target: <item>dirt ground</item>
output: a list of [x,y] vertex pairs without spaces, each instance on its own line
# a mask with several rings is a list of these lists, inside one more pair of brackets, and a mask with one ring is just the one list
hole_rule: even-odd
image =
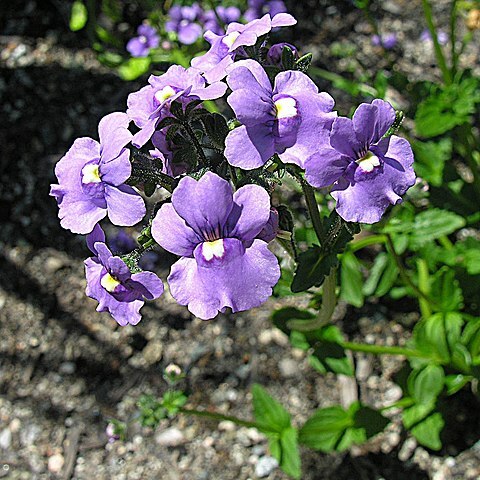
[[[59,228],[56,203],[48,194],[55,164],[77,136],[96,136],[97,121],[108,112],[125,109],[127,94],[141,87],[144,81],[126,83],[98,63],[85,40],[68,31],[68,2],[30,0],[6,7],[6,16],[0,16],[0,220],[0,478],[18,479],[141,480],[243,480],[259,478],[263,466],[266,479],[287,479],[278,468],[268,469],[269,455],[266,438],[254,430],[182,416],[162,422],[155,431],[141,427],[134,419],[138,397],[147,392],[159,397],[166,389],[161,370],[172,361],[188,372],[186,384],[190,405],[251,419],[250,387],[259,382],[290,411],[299,426],[316,408],[349,401],[358,394],[364,403],[379,407],[395,401],[402,394],[391,378],[403,366],[400,358],[374,358],[356,354],[357,378],[353,384],[344,378],[314,373],[303,352],[292,349],[285,335],[271,326],[270,311],[284,305],[304,305],[307,299],[301,295],[285,299],[272,298],[261,308],[208,322],[192,318],[185,308],[177,306],[168,294],[143,308],[143,320],[137,327],[118,327],[108,314],[95,313],[96,302],[86,298],[83,261],[88,255],[83,239]],[[398,412],[391,412],[393,422],[385,432],[345,454],[327,455],[302,449],[303,480],[421,480],[480,479],[480,411],[477,398],[464,391],[446,406],[447,424],[442,452],[432,452],[421,447],[401,429]],[[332,38],[354,43],[366,68],[374,68],[377,58],[370,41],[371,27],[349,1],[309,1],[289,4],[298,19],[312,12],[296,31],[307,50],[313,50],[319,66],[342,72],[342,60],[329,56]],[[334,316],[349,338],[388,344],[404,344],[417,317],[414,305],[370,304],[359,310],[340,304]],[[381,24],[386,30],[399,32],[398,65],[413,77],[435,75],[431,48],[417,41],[423,27],[417,14],[420,2],[397,1],[382,1]],[[129,422],[128,441],[108,443],[104,428],[112,417]],[[172,257],[159,253],[158,271],[164,279]],[[349,109],[347,98],[334,91],[340,109]],[[448,1],[437,1],[436,8],[445,13]]]

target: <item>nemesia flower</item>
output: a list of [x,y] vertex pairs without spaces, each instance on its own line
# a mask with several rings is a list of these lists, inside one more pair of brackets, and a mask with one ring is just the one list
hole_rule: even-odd
[[272,17],[279,13],[287,13],[287,8],[282,0],[248,0],[248,8],[245,13],[244,16],[247,21],[251,21],[259,18],[263,15],[267,13]]
[[408,141],[394,135],[387,138],[382,138],[395,121],[395,111],[389,103],[378,99],[369,104],[363,103],[358,107],[351,120],[343,117],[336,118],[333,123],[330,139],[331,148],[322,148],[305,162],[306,180],[315,187],[322,188],[333,184],[332,195],[337,201],[336,210],[343,219],[350,222],[373,223],[378,222],[388,206],[402,202],[401,196],[415,183],[415,175],[412,165],[414,160],[412,150]]
[[270,214],[270,197],[264,189],[256,185],[245,185],[234,193],[230,184],[216,174],[209,172],[197,181],[190,177],[182,178],[172,195],[172,203],[163,204],[152,223],[152,236],[164,249],[181,257],[172,267],[168,280],[171,294],[180,305],[187,305],[190,312],[202,319],[211,319],[228,307],[234,312],[246,310],[261,305],[272,293],[272,289],[280,277],[280,271],[277,259],[269,250],[266,242],[256,238],[269,222]]
[[297,48],[293,45],[286,42],[283,42],[272,45],[268,51],[267,55],[267,59],[270,65],[276,66],[278,67],[282,67],[282,58],[283,50],[285,46],[289,47],[292,51],[295,58],[296,59],[300,58],[299,57]]
[[115,112],[102,118],[98,127],[100,142],[87,137],[77,139],[63,158],[57,164],[54,171],[60,184],[52,184],[50,194],[57,199],[59,207],[59,216],[62,227],[70,230],[74,233],[86,234],[91,232],[95,225],[107,215],[113,224],[120,226],[130,226],[139,222],[145,215],[145,204],[140,195],[131,187],[123,183],[131,176],[131,164],[129,160],[129,152],[125,147],[133,137],[128,129],[129,119],[125,113]]
[[381,46],[385,49],[388,50],[392,49],[396,46],[397,42],[397,35],[394,33],[390,33],[381,36],[377,35],[373,35],[371,41],[374,46]]
[[209,10],[205,12],[203,16],[204,28],[205,31],[211,31],[218,35],[223,35],[225,32],[223,27],[219,24],[217,14],[223,24],[227,25],[240,19],[241,15],[240,9],[234,6],[226,7],[220,5],[213,10]]
[[97,312],[103,312],[108,311],[120,326],[124,326],[128,324],[135,325],[141,320],[140,310],[146,300],[152,300],[159,297],[163,292],[163,282],[153,272],[143,272],[132,274],[126,264],[120,257],[114,256],[105,244],[105,234],[98,224],[93,231],[87,237],[87,246],[96,256],[85,260],[86,277],[87,281],[86,295],[98,301]]
[[158,123],[164,118],[170,115],[170,105],[175,99],[185,105],[194,100],[208,100],[222,97],[226,90],[226,85],[220,82],[207,86],[204,78],[195,70],[173,65],[164,74],[159,76],[151,75],[148,80],[149,84],[138,91],[130,94],[127,100],[127,116],[141,129],[133,136],[132,143],[137,147],[141,147],[151,138]]
[[269,220],[265,226],[257,236],[257,238],[264,241],[268,243],[276,238],[279,227],[279,214],[277,210],[273,207],[271,207],[270,212]]
[[260,19],[254,20],[245,25],[234,22],[229,24],[225,35],[217,35],[213,32],[209,31],[205,33],[204,38],[211,44],[211,48],[206,54],[192,59],[191,64],[192,67],[202,73],[209,83],[215,82],[224,78],[227,74],[227,70],[234,62],[236,56],[244,56],[243,47],[255,45],[259,37],[263,36],[270,32],[272,28],[292,25],[296,24],[296,20],[290,15],[285,13],[281,13],[276,15],[272,18],[267,14]]
[[332,112],[334,101],[326,92],[319,93],[316,85],[308,76],[298,71],[281,72],[276,77],[273,89],[266,73],[260,64],[253,60],[244,60],[236,63],[227,78],[227,82],[232,91],[227,100],[239,120],[243,125],[230,131],[226,139],[225,156],[230,164],[246,169],[260,168],[276,152],[283,162],[296,164],[303,168],[304,160],[317,151],[320,144],[328,145],[329,131],[336,114]]
[[137,32],[138,36],[133,38],[129,40],[126,47],[127,51],[134,57],[144,57],[148,56],[150,49],[158,47],[160,39],[157,33],[156,29],[151,26],[146,24],[143,24],[138,27]]
[[195,23],[204,12],[196,2],[191,6],[181,6],[175,5],[170,8],[169,13],[169,19],[165,24],[165,28],[167,32],[176,32],[178,36],[178,40],[182,43],[188,45],[192,44],[202,35],[202,27],[197,23]]

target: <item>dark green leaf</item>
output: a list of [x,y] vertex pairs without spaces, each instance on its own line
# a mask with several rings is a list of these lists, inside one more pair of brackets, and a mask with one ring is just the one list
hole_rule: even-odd
[[275,311],[272,315],[271,319],[273,324],[278,328],[288,335],[290,334],[291,330],[287,325],[289,321],[294,320],[312,320],[316,315],[308,310],[300,309],[293,307],[285,307]]
[[170,105],[170,113],[175,117],[180,120],[182,120],[186,117],[182,103],[179,101],[172,101]]
[[437,412],[429,416],[413,427],[410,430],[412,434],[417,440],[422,445],[433,450],[440,450],[442,446],[440,435],[445,423],[442,416],[439,412]]
[[444,385],[444,377],[445,377],[443,368],[434,364],[429,364],[419,371],[413,371],[411,375],[414,377],[413,382],[413,396],[418,403],[426,404],[436,400],[437,396],[442,392]]
[[311,64],[313,56],[311,53],[307,53],[298,59],[295,64],[295,69],[304,73],[306,73],[308,70]]
[[210,115],[205,116],[201,119],[205,129],[207,135],[210,139],[213,145],[219,149],[223,150],[225,143],[225,139],[229,132],[229,128],[226,120],[221,114],[215,113]]
[[455,278],[455,272],[452,268],[444,267],[436,272],[431,287],[431,296],[436,300],[435,308],[443,312],[457,311],[461,308],[463,300],[462,291],[457,280]]
[[285,70],[293,70],[295,66],[295,56],[293,50],[287,45],[285,45],[282,50],[282,65]]
[[338,264],[338,260],[335,254],[325,254],[320,247],[314,245],[305,252],[301,253],[298,258],[298,262],[291,288],[294,293],[305,291],[314,286],[320,287],[325,278],[330,272],[330,270]]

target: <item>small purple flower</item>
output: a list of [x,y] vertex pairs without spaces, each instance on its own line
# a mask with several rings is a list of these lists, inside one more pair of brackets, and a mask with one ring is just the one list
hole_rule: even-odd
[[123,183],[131,176],[131,164],[129,160],[129,152],[125,147],[133,137],[128,129],[129,119],[125,113],[115,112],[102,118],[98,127],[100,143],[88,137],[78,138],[64,157],[57,163],[55,171],[59,184],[52,184],[50,194],[56,198],[59,206],[59,216],[62,227],[70,230],[74,233],[86,234],[91,232],[95,225],[107,215],[113,224],[120,226],[130,226],[139,222],[146,213],[144,200],[133,188]]
[[396,136],[382,138],[395,121],[395,111],[389,103],[378,99],[369,104],[361,104],[354,114],[352,120],[342,117],[336,118],[333,124],[330,140],[331,148],[322,148],[305,162],[306,180],[315,187],[322,188],[333,184],[332,195],[337,201],[336,210],[343,219],[350,222],[373,223],[378,222],[389,205],[402,202],[401,196],[415,183],[415,174],[412,166],[414,158],[409,142]]
[[267,59],[270,65],[276,66],[282,68],[282,58],[283,50],[285,46],[289,47],[292,51],[295,59],[299,59],[298,51],[296,47],[289,43],[283,42],[272,45],[268,51],[267,55]]
[[138,27],[137,32],[138,36],[133,38],[129,40],[126,47],[127,51],[134,57],[145,57],[149,55],[150,49],[158,47],[160,39],[155,28],[147,24],[143,24]]
[[296,20],[290,15],[285,13],[281,13],[276,15],[272,18],[267,14],[260,19],[254,20],[245,25],[234,22],[229,24],[225,35],[217,35],[213,32],[209,31],[205,33],[204,38],[212,45],[207,53],[199,57],[192,59],[191,66],[202,73],[209,83],[215,82],[223,79],[227,75],[227,70],[234,62],[236,56],[246,56],[243,51],[243,47],[255,45],[259,37],[263,36],[270,32],[272,28],[292,25],[296,24]]
[[211,31],[218,35],[222,35],[225,33],[224,28],[220,25],[218,20],[217,15],[223,23],[223,24],[227,25],[233,22],[237,22],[241,16],[241,10],[234,6],[227,7],[221,6],[215,7],[215,11],[211,10],[206,11],[203,16],[204,28],[205,31]]
[[167,32],[176,32],[178,36],[178,40],[183,44],[188,45],[193,44],[202,35],[202,28],[196,21],[199,19],[203,12],[200,6],[196,2],[191,6],[182,6],[174,5],[169,11],[169,19],[165,24],[165,28]]
[[108,443],[113,443],[118,440],[120,439],[120,435],[116,432],[116,428],[114,424],[108,422],[105,432],[108,439]]
[[140,310],[146,300],[152,300],[159,297],[163,292],[163,283],[153,272],[143,272],[132,274],[123,260],[119,257],[113,256],[105,243],[105,234],[98,224],[93,231],[87,237],[87,246],[96,256],[85,260],[86,276],[87,282],[86,295],[98,301],[97,312],[103,312],[108,311],[120,326],[124,326],[128,324],[135,325],[141,320]]
[[247,21],[251,21],[259,18],[263,15],[267,13],[272,17],[279,13],[287,13],[287,8],[282,0],[248,0],[248,8],[246,11],[244,16]]
[[226,138],[225,156],[230,164],[246,169],[259,168],[277,152],[283,162],[296,164],[303,168],[304,160],[314,154],[322,144],[328,145],[329,132],[336,113],[332,112],[334,101],[326,92],[319,93],[316,84],[300,71],[288,71],[279,73],[276,77],[273,89],[266,73],[260,64],[252,60],[244,60],[236,63],[227,78],[227,82],[232,91],[227,100],[239,120],[243,125],[231,131]]
[[371,41],[374,46],[380,46],[387,50],[393,49],[396,46],[397,42],[397,35],[394,33],[390,33],[382,36],[377,35],[373,35]]
[[215,99],[223,96],[227,88],[225,84],[217,82],[207,86],[204,78],[195,70],[173,65],[164,74],[159,76],[151,75],[148,80],[149,84],[138,91],[130,94],[127,100],[127,114],[141,130],[133,136],[132,143],[137,147],[141,147],[151,138],[158,123],[164,118],[170,115],[170,105],[175,99],[185,105],[194,100],[206,100]]
[[270,216],[268,221],[266,225],[262,230],[257,236],[257,238],[264,241],[268,243],[275,239],[277,235],[279,227],[279,214],[276,208],[271,207],[270,212]]
[[[445,45],[449,42],[449,38],[448,34],[443,31],[439,30],[438,32],[437,30],[437,39],[440,45]],[[427,43],[428,42],[432,42],[432,37],[430,32],[428,29],[424,29],[426,30],[423,30],[420,36],[420,40],[423,42]]]
[[209,172],[197,181],[190,177],[182,177],[172,196],[172,203],[163,204],[152,223],[152,235],[164,249],[182,257],[172,266],[168,281],[171,294],[180,305],[187,305],[190,312],[202,319],[211,319],[228,307],[234,312],[246,310],[261,305],[272,293],[272,289],[279,279],[280,271],[277,259],[268,249],[267,242],[256,238],[268,224],[270,216],[270,199],[268,193],[258,185],[246,185],[233,193],[231,185],[216,174]]

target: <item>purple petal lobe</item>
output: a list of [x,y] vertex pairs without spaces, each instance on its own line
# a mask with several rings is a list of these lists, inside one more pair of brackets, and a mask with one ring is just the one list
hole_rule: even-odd
[[168,251],[177,255],[189,257],[193,256],[193,252],[197,244],[203,240],[186,224],[185,220],[178,215],[172,204],[163,204],[157,213],[152,223],[152,233],[153,237],[159,244],[163,248]]
[[151,272],[141,272],[132,275],[131,279],[138,284],[137,287],[138,289],[147,300],[152,300],[159,297],[163,294],[164,288],[162,281],[155,274]]
[[305,163],[305,169],[306,179],[309,184],[315,187],[320,188],[326,187],[337,181],[344,173],[350,163],[349,159],[347,157],[343,156],[335,150],[330,148],[324,148],[307,159]]
[[372,144],[377,143],[395,121],[395,111],[389,103],[378,99],[369,104],[363,103],[356,110],[353,117],[353,126],[357,138],[367,149]]
[[271,127],[265,124],[261,124],[250,128],[243,126],[236,128],[229,133],[226,139],[226,143],[225,156],[230,164],[245,169],[252,169],[260,167],[265,164],[268,159],[272,157],[275,152],[275,145]]
[[364,150],[365,146],[356,136],[352,120],[342,117],[338,117],[334,120],[330,137],[330,142],[331,146],[341,153],[352,159],[356,159],[360,157],[363,150]]
[[97,224],[94,228],[91,233],[87,235],[86,240],[87,246],[91,252],[95,254],[96,256],[97,252],[95,248],[94,249],[94,244],[97,242],[105,243],[105,234],[103,230],[99,224]]
[[126,181],[130,177],[131,173],[131,164],[129,158],[130,155],[128,150],[125,149],[117,158],[106,163],[102,163],[99,168],[101,176],[103,182],[107,183],[113,186],[118,186]]
[[121,185],[117,187],[106,185],[105,192],[109,219],[111,220],[114,225],[123,226],[129,226],[134,225],[140,221],[145,215],[146,211],[145,204],[141,196],[131,187],[127,185]]
[[172,266],[171,272],[168,281],[172,295],[180,304],[187,305],[190,312],[202,319],[211,319],[227,307],[231,308],[233,312],[241,311],[258,306],[268,299],[272,292],[272,288],[277,282],[280,276],[280,271],[276,257],[269,251],[266,242],[256,239],[243,255],[237,255],[217,267],[200,267],[194,258],[182,258]]
[[101,154],[102,160],[106,162],[115,158],[119,155],[121,151],[132,139],[132,135],[128,129],[130,121],[126,113],[118,112],[114,112],[104,117],[100,120],[98,128],[101,147]]

